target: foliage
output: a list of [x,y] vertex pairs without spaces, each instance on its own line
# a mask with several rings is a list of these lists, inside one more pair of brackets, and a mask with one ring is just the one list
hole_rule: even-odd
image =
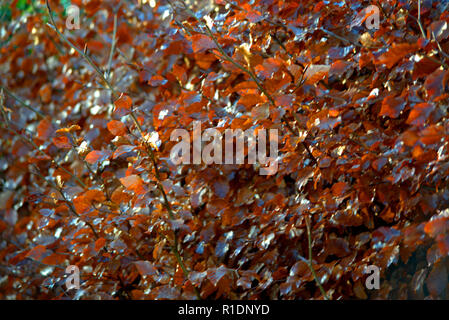
[[[0,129],[0,298],[17,299],[219,299],[251,299],[448,298],[449,210],[448,111],[449,15],[445,1],[420,1],[389,0],[373,2],[380,8],[380,30],[368,30],[365,26],[367,1],[278,1],[274,0],[234,1],[129,1],[71,0],[82,9],[80,30],[65,30],[64,3],[49,1],[54,13],[50,19],[44,1],[15,1],[1,6],[0,73],[2,125]],[[277,174],[262,177],[256,165],[173,165],[168,159],[173,146],[170,135],[177,128],[191,129],[194,120],[201,120],[204,128],[272,128],[280,130],[280,160]],[[69,264],[81,268],[81,290],[65,291],[65,269]],[[364,269],[371,264],[381,269],[381,289],[366,290]]]

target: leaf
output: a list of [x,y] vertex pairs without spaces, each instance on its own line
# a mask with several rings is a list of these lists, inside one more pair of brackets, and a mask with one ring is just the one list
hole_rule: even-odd
[[107,125],[108,130],[115,136],[122,136],[126,134],[127,133],[127,129],[124,123],[120,121],[115,120],[111,120]]
[[64,263],[67,257],[65,255],[53,253],[53,254],[50,255],[44,258],[41,262],[48,265],[59,265]]
[[436,237],[437,235],[442,234],[448,231],[449,229],[449,223],[448,218],[442,217],[438,218],[436,218],[426,223],[424,227],[424,231],[429,235],[432,237]]
[[433,100],[438,97],[442,95],[445,91],[445,84],[447,81],[447,71],[438,69],[428,76],[427,77],[424,86],[426,88],[428,96]]
[[40,261],[42,256],[46,251],[46,247],[42,245],[37,245],[26,254],[26,257],[28,257],[38,261]]
[[218,268],[211,268],[207,270],[207,279],[215,286],[217,286],[220,281],[228,274],[229,270],[223,265],[222,265]]
[[99,190],[95,189],[92,189],[87,191],[82,194],[80,194],[73,199],[73,203],[77,213],[79,214],[83,214],[92,209],[93,203],[94,202],[100,202],[100,203],[106,200],[106,198],[103,192]]
[[119,157],[124,154],[131,152],[136,149],[136,147],[131,145],[120,145],[114,152],[112,158],[115,159],[118,157]]
[[311,65],[306,71],[304,75],[305,79],[306,79],[305,83],[311,85],[315,84],[326,77],[327,77],[330,67],[329,65]]
[[449,27],[446,21],[442,20],[438,20],[440,21],[435,21],[431,23],[429,27],[429,31],[432,32],[438,42],[440,42],[443,40],[447,39],[449,36]]
[[106,239],[101,237],[99,238],[95,241],[95,251],[99,252],[105,245],[106,243]]
[[224,178],[218,178],[213,184],[213,189],[215,194],[220,198],[225,198],[229,191],[229,185],[228,181]]
[[40,88],[39,93],[41,99],[43,103],[49,103],[51,100],[52,96],[52,92],[51,85],[49,84],[45,84]]
[[48,118],[45,118],[40,121],[38,126],[37,127],[38,138],[41,140],[45,141],[46,140],[51,136],[53,132],[53,128],[51,122]]
[[251,113],[252,117],[256,120],[262,120],[267,119],[270,115],[270,110],[269,105],[268,103],[264,103],[254,107],[253,109],[252,107]]
[[146,193],[146,191],[144,187],[143,181],[139,176],[135,175],[131,175],[123,178],[120,178],[120,182],[125,186],[125,188],[136,193],[137,194],[142,194]]
[[156,75],[152,77],[148,82],[149,85],[155,87],[161,86],[166,84],[168,81],[161,76],[160,75]]
[[82,129],[81,128],[81,127],[77,125],[73,125],[67,128],[63,128],[56,130],[56,133],[71,133],[75,132]]
[[191,36],[192,46],[193,52],[198,53],[206,51],[206,50],[216,48],[215,44],[211,38],[205,35],[200,34],[196,34],[196,35]]
[[415,80],[419,78],[421,78],[430,74],[440,67],[440,64],[426,57],[422,58],[422,59],[415,63],[412,76],[413,80]]
[[111,196],[111,200],[116,204],[125,203],[129,202],[131,200],[132,196],[127,193],[123,191],[123,187],[120,186],[120,187],[115,190],[114,191]]
[[249,110],[253,107],[260,103],[266,102],[265,101],[265,100],[261,95],[257,94],[248,94],[241,96],[241,97],[238,102],[240,104],[244,106]]
[[95,164],[98,162],[102,162],[108,159],[110,159],[109,158],[111,154],[109,151],[102,151],[94,150],[87,154],[85,158],[86,162],[87,162],[90,164]]
[[339,183],[335,183],[332,187],[332,193],[335,197],[339,197],[343,195],[346,191],[348,189],[348,185],[344,182],[337,182]]
[[438,142],[445,137],[444,128],[441,126],[433,125],[426,128],[420,132],[420,140],[423,144],[428,145],[430,145]]
[[420,103],[415,105],[410,113],[406,123],[409,124],[416,126],[423,126],[430,114],[434,109],[434,105],[433,104],[425,103]]
[[397,63],[401,60],[407,55],[417,50],[417,44],[413,44],[403,43],[399,44],[393,43],[393,44],[387,52],[381,55],[377,61],[374,62],[377,64],[384,64],[388,67],[386,68],[391,68]]
[[336,76],[340,76],[344,74],[349,70],[351,69],[353,63],[341,60],[336,60],[331,66],[329,70],[329,76],[336,75]]
[[405,107],[406,104],[403,98],[399,97],[395,97],[392,95],[385,97],[382,102],[381,110],[379,114],[381,116],[387,116],[391,118],[397,118],[401,112]]
[[141,276],[148,276],[157,275],[157,271],[153,264],[151,262],[147,261],[135,261],[134,264]]
[[448,279],[447,269],[444,263],[438,261],[433,267],[426,280],[426,284],[429,291],[432,296],[437,297],[442,295],[447,285]]
[[120,97],[114,102],[115,108],[115,113],[119,116],[124,116],[130,113],[132,105],[132,99],[128,96],[126,94],[122,93]]
[[72,147],[72,146],[68,138],[69,137],[63,136],[57,136],[52,139],[54,145],[58,147],[59,148],[67,149],[71,149]]

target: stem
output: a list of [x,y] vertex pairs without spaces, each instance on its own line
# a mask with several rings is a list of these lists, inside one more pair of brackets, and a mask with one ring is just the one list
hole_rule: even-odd
[[329,300],[329,299],[324,289],[319,280],[314,268],[313,267],[313,258],[312,249],[311,230],[309,221],[309,217],[306,217],[307,239],[308,237],[308,252],[309,256],[308,263],[309,269],[310,269],[322,295],[325,299],[325,300]]
[[112,65],[112,61],[114,53],[116,42],[117,24],[117,12],[114,16],[113,33],[111,48],[108,62],[108,66],[106,76],[106,78],[109,78],[110,76],[111,69]]
[[417,21],[421,32],[424,39],[426,39],[427,38],[424,31],[421,21],[421,0],[418,0],[418,16]]
[[0,89],[3,89],[6,93],[8,95],[14,99],[21,105],[26,108],[34,112],[38,117],[42,119],[45,118],[44,114],[43,114],[38,110],[32,107],[25,102],[12,92],[4,86],[0,85]]
[[97,240],[99,237],[95,229],[88,221],[84,221],[81,217],[76,211],[73,204],[72,203],[65,195],[63,189],[58,186],[52,181],[47,180],[44,176],[41,175],[38,168],[33,164],[33,166],[35,170],[35,174],[39,176],[45,181],[51,184],[54,189],[58,191],[64,200],[64,201],[67,205],[69,209],[72,213],[74,215],[84,222],[85,224],[89,226]]

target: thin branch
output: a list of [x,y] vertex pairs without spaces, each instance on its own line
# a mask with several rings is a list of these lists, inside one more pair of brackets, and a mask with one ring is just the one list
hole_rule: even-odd
[[86,60],[87,63],[95,70],[102,80],[115,95],[117,94],[117,93],[110,83],[106,78],[103,72],[97,66],[87,54],[81,50],[71,42],[61,33],[57,27],[53,17],[53,13],[48,1],[49,0],[46,0],[46,3],[50,21],[51,21],[51,25],[61,39],[65,42]]
[[424,29],[421,22],[421,0],[418,0],[418,16],[417,21],[421,32],[424,39],[428,39],[427,38],[425,34]]
[[313,267],[313,259],[312,248],[311,229],[309,220],[309,216],[308,216],[304,219],[306,219],[306,224],[308,243],[308,252],[309,256],[308,263],[309,268],[311,271],[323,297],[326,299],[324,300],[329,300],[329,299],[322,285],[319,280],[314,268]]
[[21,105],[29,110],[35,112],[38,117],[43,119],[45,117],[43,113],[42,113],[38,110],[34,108],[25,102],[20,98],[4,86],[0,85],[0,89],[3,89],[6,93],[8,95],[14,99]]
[[117,24],[117,17],[118,19],[117,13],[115,13],[114,18],[113,31],[112,42],[110,52],[107,69],[106,78],[109,78],[110,76],[111,69],[112,65],[112,61],[114,53],[116,42]]
[[59,192],[64,201],[67,205],[70,211],[73,215],[77,217],[87,225],[89,226],[97,240],[99,237],[97,232],[93,226],[93,225],[88,222],[89,221],[84,221],[78,213],[77,213],[75,208],[73,204],[66,196],[63,190],[63,189],[56,185],[53,181],[49,180],[48,180],[39,172],[39,168],[36,167],[36,165],[32,164],[33,168],[34,167],[35,171],[34,173],[39,176],[45,181],[50,184],[53,188]]
[[437,46],[439,52],[444,58],[449,59],[449,55],[446,53],[445,53],[437,39],[433,31],[432,32],[433,40],[436,42]]

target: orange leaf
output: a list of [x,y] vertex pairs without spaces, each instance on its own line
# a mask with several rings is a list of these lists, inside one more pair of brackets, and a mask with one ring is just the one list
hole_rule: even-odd
[[113,121],[108,122],[107,127],[110,132],[115,136],[122,136],[126,134],[127,133],[127,129],[124,123],[120,121],[115,120],[111,120]]
[[111,196],[111,200],[115,203],[119,204],[120,203],[126,203],[131,199],[131,195],[123,191],[123,187],[120,186],[120,187],[115,190],[112,194]]
[[437,236],[439,234],[445,233],[449,228],[449,224],[448,219],[443,217],[444,218],[437,218],[430,221],[426,223],[424,227],[424,231],[429,235],[433,237]]
[[40,260],[42,256],[46,251],[46,247],[42,245],[37,245],[26,254],[26,257],[29,257],[35,260]]
[[348,185],[344,182],[338,182],[332,186],[332,194],[337,197],[342,196],[347,189],[348,189]]
[[329,71],[329,75],[335,75],[340,76],[342,75],[351,68],[352,64],[352,63],[346,61],[340,60],[336,60],[331,66]]
[[420,141],[424,144],[428,145],[433,144],[438,142],[445,136],[443,127],[441,126],[432,125],[432,126],[426,128],[422,131],[420,133],[420,137],[421,135]]
[[81,127],[77,125],[73,125],[67,128],[63,128],[56,130],[56,133],[69,133],[74,132],[78,130],[81,130]]
[[69,137],[64,136],[60,136],[58,137],[54,137],[52,140],[54,145],[60,148],[70,149],[72,146],[68,138]]
[[144,187],[143,180],[137,175],[132,175],[122,178],[120,178],[120,182],[129,190],[134,192],[137,194],[143,194],[146,192]]
[[42,86],[39,91],[39,94],[41,98],[42,102],[47,103],[51,102],[52,92],[50,84],[46,84]]
[[116,108],[115,111],[118,115],[123,116],[129,114],[130,110],[132,106],[132,99],[128,96],[127,95],[122,93],[118,100],[115,101],[114,104]]
[[67,258],[63,255],[54,253],[44,258],[41,262],[45,264],[52,265],[57,265],[63,263],[66,259]]
[[52,134],[53,130],[51,122],[48,118],[44,118],[44,119],[40,121],[38,126],[37,127],[38,138],[41,140],[45,140],[44,141]]
[[109,158],[111,152],[93,150],[95,151],[91,151],[85,158],[86,162],[93,164],[97,163],[99,161],[103,161]]
[[191,36],[192,44],[192,48],[195,53],[197,53],[205,51],[216,47],[215,44],[212,39],[205,35],[200,34],[196,34],[196,35]]
[[149,85],[154,87],[161,86],[167,83],[167,80],[163,78],[163,77],[159,75],[156,75],[152,77],[148,82]]
[[417,126],[423,126],[430,114],[433,110],[434,109],[434,105],[433,104],[425,103],[421,103],[415,105],[410,113],[406,123],[409,124]]
[[327,76],[330,69],[330,65],[311,65],[306,71],[304,75],[305,79],[306,79],[305,83],[308,84],[312,85],[318,82],[323,79]]
[[245,95],[244,95],[240,98],[238,103],[243,105],[244,106],[248,109],[249,109],[254,106],[265,101],[263,97],[261,95],[257,94],[247,94]]
[[106,239],[101,237],[102,238],[98,238],[95,243],[95,251],[99,251],[104,247],[106,243]]
[[391,118],[397,118],[405,106],[405,102],[403,98],[399,97],[395,97],[392,95],[384,98],[382,102],[382,106],[379,115],[383,116],[387,116]]
[[405,43],[397,44],[393,43],[392,47],[385,53],[380,56],[378,60],[374,63],[379,64],[384,64],[389,68],[393,67],[393,66],[407,55],[410,53],[414,52],[417,48],[417,44],[411,44]]

